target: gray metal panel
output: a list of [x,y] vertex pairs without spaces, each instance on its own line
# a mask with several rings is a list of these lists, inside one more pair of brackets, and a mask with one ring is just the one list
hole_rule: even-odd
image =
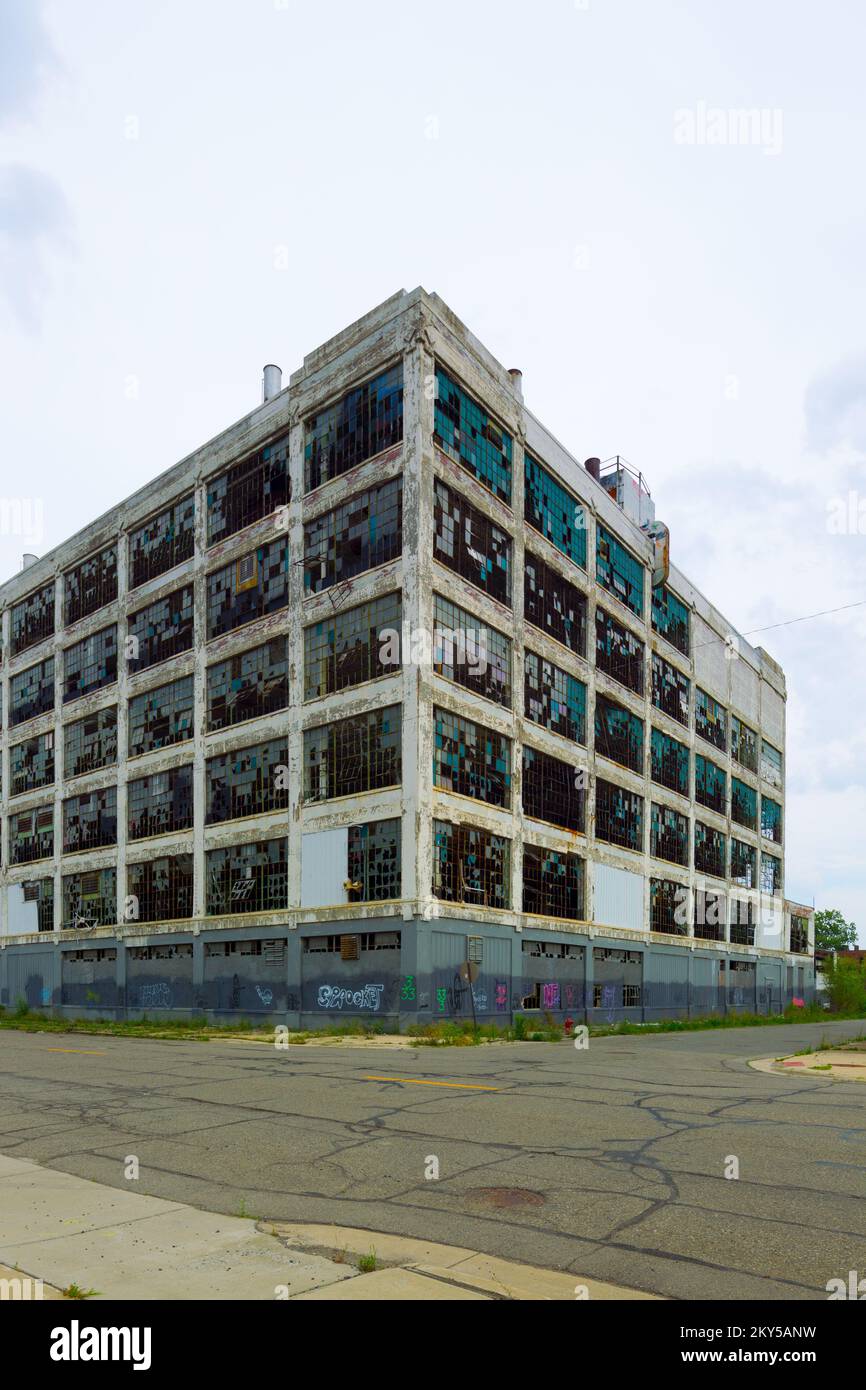
[[639,931],[643,929],[644,879],[642,875],[608,865],[597,863],[593,866],[594,904],[594,921],[602,925]]
[[347,902],[347,894],[344,887],[348,874],[348,827],[304,834],[302,841],[302,907],[312,907],[342,905]]
[[18,999],[24,997],[31,1008],[51,1005],[53,998],[53,991],[59,984],[57,954],[54,950],[46,951],[19,951],[7,948],[9,1002],[14,1006]]

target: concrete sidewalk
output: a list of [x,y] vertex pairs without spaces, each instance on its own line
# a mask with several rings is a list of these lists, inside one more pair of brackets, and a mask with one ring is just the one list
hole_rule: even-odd
[[[486,1256],[471,1250],[342,1227],[315,1225],[276,1225],[206,1212],[184,1205],[96,1183],[27,1161],[0,1156],[0,1277],[43,1279],[47,1298],[74,1285],[95,1297],[126,1300],[281,1300],[326,1299],[368,1301],[516,1300],[643,1299],[651,1296],[569,1274],[534,1268]],[[375,1271],[361,1274],[357,1260],[375,1251]]]

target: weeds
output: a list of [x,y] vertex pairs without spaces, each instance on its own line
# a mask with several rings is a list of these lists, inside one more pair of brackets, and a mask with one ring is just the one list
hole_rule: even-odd
[[358,1268],[360,1272],[365,1274],[375,1272],[377,1268],[377,1257],[375,1248],[371,1247],[370,1252],[366,1255],[360,1257],[358,1263]]

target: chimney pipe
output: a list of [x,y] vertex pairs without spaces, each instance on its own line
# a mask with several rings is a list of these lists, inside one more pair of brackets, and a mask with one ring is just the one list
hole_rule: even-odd
[[279,395],[282,389],[282,369],[278,366],[269,364],[264,367],[263,378],[263,404]]
[[39,557],[31,553],[26,553],[22,556],[21,567],[22,572],[38,562]]
[[585,461],[585,470],[598,482],[600,482],[601,464],[601,460],[595,456]]
[[523,397],[523,374],[521,369],[511,368],[509,372],[516,394],[522,401]]

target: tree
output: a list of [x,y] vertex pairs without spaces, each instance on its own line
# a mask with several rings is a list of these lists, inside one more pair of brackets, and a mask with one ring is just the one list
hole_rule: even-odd
[[858,943],[857,926],[852,922],[846,922],[841,912],[835,908],[817,911],[815,915],[815,944],[817,949],[842,950],[856,947]]

